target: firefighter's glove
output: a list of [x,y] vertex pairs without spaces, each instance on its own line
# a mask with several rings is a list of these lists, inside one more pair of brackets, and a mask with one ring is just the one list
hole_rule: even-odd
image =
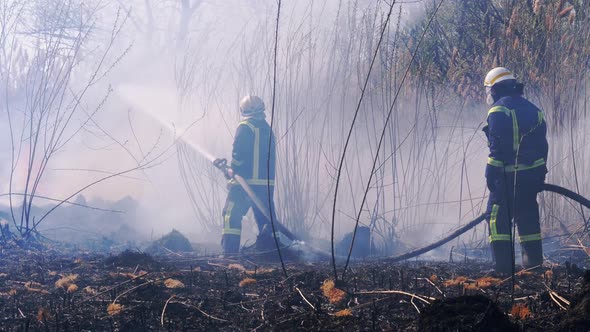
[[219,169],[223,172],[225,178],[229,180],[233,178],[233,171],[227,164],[227,160],[224,158],[218,158],[213,161],[214,166]]

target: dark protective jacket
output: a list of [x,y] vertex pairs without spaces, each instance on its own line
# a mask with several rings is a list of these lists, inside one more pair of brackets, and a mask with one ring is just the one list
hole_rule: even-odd
[[548,145],[546,137],[547,128],[542,111],[522,96],[504,96],[494,103],[488,113],[487,125],[483,130],[487,137],[490,152],[486,169],[486,177],[489,184],[497,181],[508,173],[530,170],[534,169],[536,173],[542,173],[542,179],[547,171],[546,166],[548,151]]
[[251,118],[240,122],[234,139],[231,166],[235,174],[242,176],[250,185],[267,185],[270,179],[270,184],[274,186],[275,172],[275,138],[269,125],[264,118]]

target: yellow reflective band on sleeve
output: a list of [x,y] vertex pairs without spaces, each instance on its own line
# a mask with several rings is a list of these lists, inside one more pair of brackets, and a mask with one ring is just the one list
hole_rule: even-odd
[[498,167],[502,167],[504,166],[504,162],[497,160],[493,158],[489,157],[488,160],[487,164],[493,166]]
[[538,114],[538,122],[539,126],[544,120],[544,116],[543,113],[539,111]]
[[513,124],[513,149],[514,151],[518,151],[520,143],[519,127],[515,111],[514,110],[510,110],[512,120]]
[[519,236],[519,240],[522,244],[524,242],[537,241],[541,241],[542,239],[541,234],[539,233],[535,234],[525,235]]
[[510,116],[510,112],[506,107],[502,106],[493,106],[488,112],[488,116],[493,113],[500,112],[501,112],[507,115],[508,116]]
[[240,236],[241,234],[241,229],[224,228],[222,231],[222,235],[235,235]]
[[506,172],[515,172],[527,170],[539,167],[545,165],[545,161],[544,158],[540,158],[530,165],[522,164],[513,165],[509,165],[505,167],[504,168]]

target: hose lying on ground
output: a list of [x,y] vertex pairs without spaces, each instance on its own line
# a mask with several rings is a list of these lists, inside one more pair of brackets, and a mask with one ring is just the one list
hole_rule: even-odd
[[[386,261],[391,262],[397,262],[416,257],[443,245],[461,235],[476,226],[486,218],[485,214],[481,215],[460,228],[448,236],[427,246],[413,250],[397,256],[387,258]],[[547,191],[556,193],[573,200],[581,204],[587,208],[590,208],[590,200],[570,190],[553,184],[543,184],[543,191]]]

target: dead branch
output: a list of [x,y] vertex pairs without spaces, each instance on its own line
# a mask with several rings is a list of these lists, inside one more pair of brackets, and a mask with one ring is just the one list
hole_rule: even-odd
[[295,288],[299,293],[300,295],[307,304],[315,311],[316,309],[306,298],[302,292],[298,287],[295,287]]
[[161,322],[162,327],[164,327],[164,317],[166,309],[168,304],[176,295],[172,295],[165,303],[165,304],[162,311],[161,318],[160,322]]

